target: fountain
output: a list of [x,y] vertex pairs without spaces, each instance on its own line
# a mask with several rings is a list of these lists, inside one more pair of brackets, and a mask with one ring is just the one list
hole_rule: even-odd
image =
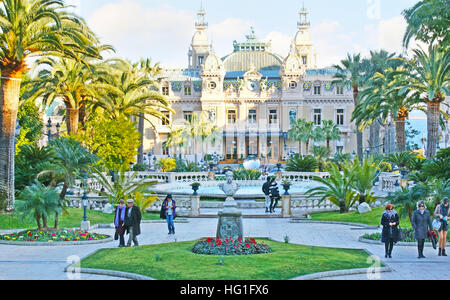
[[242,212],[237,209],[237,204],[234,199],[234,196],[241,186],[235,182],[233,182],[233,172],[226,172],[226,182],[220,185],[220,189],[224,192],[227,197],[223,206],[223,210],[219,211],[218,214],[219,218],[216,237],[219,239],[224,240],[227,238],[230,238],[234,240],[239,238],[243,239],[243,233]]

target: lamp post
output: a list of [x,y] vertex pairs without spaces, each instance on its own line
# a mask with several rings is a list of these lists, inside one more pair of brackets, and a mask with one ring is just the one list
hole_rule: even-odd
[[59,138],[60,130],[60,125],[58,122],[56,125],[56,133],[52,133],[51,131],[52,127],[53,126],[50,118],[49,118],[46,127],[47,125],[47,133],[48,141],[49,141],[54,138],[54,137]]
[[89,231],[90,227],[90,221],[87,220],[87,214],[88,198],[85,188],[84,191],[82,198],[81,198],[84,211],[83,221],[81,223],[81,230],[88,231]]

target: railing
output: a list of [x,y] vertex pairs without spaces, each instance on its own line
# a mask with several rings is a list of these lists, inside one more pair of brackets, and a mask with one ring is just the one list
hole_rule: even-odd
[[401,174],[397,173],[386,173],[384,172],[380,174],[379,179],[379,191],[388,193],[391,192],[395,192],[399,190],[400,190],[400,186]]

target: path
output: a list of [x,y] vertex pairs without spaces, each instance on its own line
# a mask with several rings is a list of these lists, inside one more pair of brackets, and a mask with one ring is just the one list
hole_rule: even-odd
[[[416,247],[394,247],[393,259],[384,259],[384,245],[375,245],[358,242],[358,238],[366,232],[374,232],[375,230],[365,229],[344,225],[336,225],[312,223],[290,223],[289,219],[259,218],[254,219],[244,218],[244,235],[250,237],[268,237],[281,242],[283,242],[286,235],[291,243],[315,246],[345,248],[366,249],[388,264],[394,271],[389,273],[380,273],[380,279],[448,279],[450,264],[450,257],[437,257],[436,250],[427,247],[424,253],[427,258],[418,261]],[[116,248],[117,241],[102,244],[81,246],[39,247],[31,247],[0,245],[0,279],[40,279],[63,280],[69,279],[64,269],[68,264],[68,258],[73,256],[82,258],[101,248]],[[202,237],[215,236],[217,223],[217,218],[201,218],[199,219],[189,219],[189,223],[176,223],[176,236],[167,235],[167,225],[163,223],[147,223],[141,225],[143,234],[139,237],[140,245],[172,242],[176,239],[180,241],[193,241]],[[80,274],[82,279],[117,279],[110,277],[85,274]],[[343,276],[330,279],[367,279],[366,274],[356,276]],[[113,229],[99,229],[95,232],[113,235]]]

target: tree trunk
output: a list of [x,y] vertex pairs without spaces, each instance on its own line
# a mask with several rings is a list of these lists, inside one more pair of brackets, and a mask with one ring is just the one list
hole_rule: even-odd
[[327,148],[330,152],[331,151],[330,146],[330,139],[328,136],[326,140]]
[[42,229],[40,221],[41,217],[40,214],[36,213],[35,215],[35,219],[38,226],[38,230],[41,230]]
[[380,144],[379,134],[380,130],[380,125],[378,121],[378,119],[376,119],[370,126],[370,135],[369,139],[370,149],[370,153],[379,153],[379,149],[378,147]]
[[79,115],[79,109],[77,108],[66,108],[67,114],[67,127],[68,133],[69,135],[73,135],[77,133],[78,129]]
[[436,155],[437,145],[439,138],[439,128],[440,106],[440,102],[431,102],[430,100],[427,104],[427,126],[428,136],[427,140],[426,159],[432,159]]
[[342,214],[347,212],[347,209],[346,209],[344,201],[340,201],[340,213]]
[[[59,198],[60,200],[60,204],[59,204],[61,207],[64,200],[69,186],[67,182],[64,182]],[[55,216],[54,228],[57,229],[58,227],[59,215],[56,211]]]
[[[357,137],[357,154],[360,162],[362,165],[363,157],[363,134],[359,129],[358,123],[357,125],[356,123]],[[357,107],[358,103],[358,97],[359,93],[358,88],[359,87],[355,86],[353,88],[353,95],[355,108]]]
[[398,118],[396,120],[395,118],[395,123],[396,143],[397,152],[405,152],[406,150],[406,143],[405,124],[405,118]]
[[14,168],[15,146],[15,140],[16,124],[18,107],[22,72],[8,71],[2,68],[1,72],[0,103],[0,210],[6,210],[8,213],[14,209]]
[[46,216],[44,215],[42,216],[43,224],[43,229],[46,230],[48,229],[47,220]]
[[306,155],[309,155],[309,142],[310,141],[306,142]]
[[139,116],[138,126],[138,130],[140,134],[140,141],[141,143],[138,149],[138,155],[137,164],[143,164],[143,150],[144,144],[143,146],[144,138],[144,120],[142,112]]
[[302,153],[301,148],[301,141],[299,141],[299,151],[298,152],[301,157],[301,151]]

